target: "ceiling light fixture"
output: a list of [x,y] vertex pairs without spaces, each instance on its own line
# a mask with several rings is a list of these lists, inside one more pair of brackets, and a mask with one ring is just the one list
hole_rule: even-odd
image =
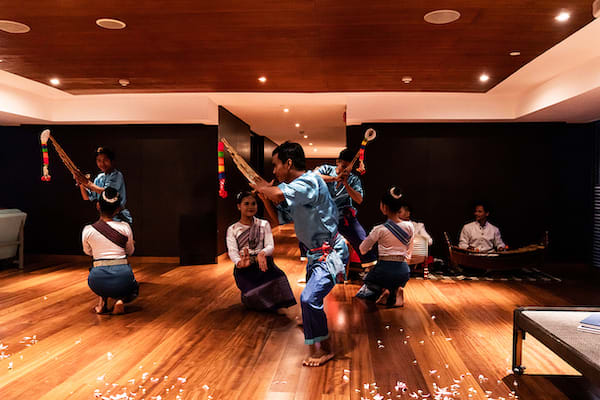
[[265,83],[267,80],[268,79],[264,76],[262,76],[258,78],[258,81],[262,82],[260,83]]
[[56,86],[60,84],[60,80],[57,78],[51,78],[50,81],[51,84],[55,86]]
[[521,55],[520,51],[512,51],[514,52],[510,52],[509,55],[512,56],[519,56]]
[[122,21],[116,19],[106,18],[101,18],[96,20],[96,24],[101,27],[105,29],[116,30],[124,29],[127,25]]
[[482,82],[486,82],[488,81],[490,77],[486,74],[482,74],[481,76],[480,74],[479,80]]
[[118,83],[123,87],[125,87],[129,85],[130,83],[131,82],[127,79],[119,79]]
[[308,135],[304,135],[304,138],[307,139],[308,137]]
[[555,19],[556,21],[560,22],[564,22],[566,21],[570,18],[570,14],[567,12],[562,12],[556,16]]
[[311,142],[309,142],[309,146],[312,146],[314,144]]
[[314,148],[313,151],[316,152],[317,152],[317,148]]
[[295,125],[296,128],[299,128],[300,126],[299,122],[298,124],[297,122]]
[[31,30],[29,26],[19,22],[8,20],[0,20],[0,30],[4,31],[4,32],[16,34],[21,33],[26,33],[30,31]]
[[446,24],[451,23],[459,19],[461,15],[458,11],[454,10],[436,10],[425,14],[424,19],[426,22],[437,25],[442,24]]
[[408,84],[412,82],[412,80],[413,80],[411,76],[405,76],[401,78],[401,79],[404,84]]
[[288,108],[284,108],[283,111],[284,113],[288,113],[289,111],[289,109]]

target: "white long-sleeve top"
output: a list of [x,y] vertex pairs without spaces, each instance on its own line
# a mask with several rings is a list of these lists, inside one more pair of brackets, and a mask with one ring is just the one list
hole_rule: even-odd
[[459,247],[466,249],[472,247],[480,252],[489,252],[506,246],[502,240],[500,232],[498,228],[487,221],[483,226],[476,221],[464,225],[461,231],[459,243]]
[[121,259],[133,254],[134,250],[134,243],[132,230],[129,224],[125,222],[107,221],[108,225],[122,234],[128,237],[125,250],[108,239],[90,225],[85,226],[82,233],[82,243],[85,254],[92,256],[94,260],[105,259]]
[[[254,217],[254,223],[259,224],[260,232],[260,237],[261,239],[255,249],[249,249],[249,255],[257,255],[260,251],[264,252],[266,256],[272,256],[274,249],[274,242],[270,224],[265,220]],[[238,222],[230,226],[227,231],[226,237],[226,241],[229,257],[234,264],[237,265],[241,258],[240,253],[243,249],[238,248],[237,237],[243,232],[250,229],[250,225],[245,225],[238,221]]]
[[426,239],[430,247],[433,243],[433,238],[429,235],[424,226],[424,223],[412,221],[409,221],[414,224],[415,231],[414,235],[416,236],[420,236]]
[[370,250],[374,245],[376,243],[378,243],[378,250],[379,256],[404,256],[405,259],[410,259],[412,253],[414,233],[415,231],[414,225],[409,221],[403,221],[395,224],[406,233],[409,238],[408,243],[403,243],[392,233],[383,224],[377,225],[373,228],[368,236],[361,244],[359,248],[361,253],[364,254]]

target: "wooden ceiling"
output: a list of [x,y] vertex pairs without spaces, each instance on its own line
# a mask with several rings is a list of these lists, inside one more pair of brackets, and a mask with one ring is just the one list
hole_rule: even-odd
[[[424,91],[485,92],[537,56],[591,21],[591,0],[457,0],[437,1],[407,0],[403,1],[377,0],[229,0],[209,1],[187,0],[111,0],[95,1],[63,0],[38,0],[31,2],[0,0],[0,19],[14,20],[30,25],[31,31],[25,34],[0,33],[0,69],[47,84],[50,77],[61,79],[61,89],[74,94],[125,92],[297,92]],[[456,9],[463,15],[458,21],[447,25],[432,25],[423,21],[424,14],[435,9]],[[127,23],[127,29],[115,31],[101,29],[94,23],[97,18],[117,18]],[[572,17],[564,24],[553,18],[562,10],[570,11]],[[127,88],[121,88],[117,81],[125,77],[132,82]],[[487,83],[481,83],[478,78],[483,71],[491,77]],[[405,75],[412,76],[413,82],[407,85],[400,80]],[[265,85],[256,80],[262,74],[269,78]],[[520,51],[522,56],[510,57],[510,51]]]

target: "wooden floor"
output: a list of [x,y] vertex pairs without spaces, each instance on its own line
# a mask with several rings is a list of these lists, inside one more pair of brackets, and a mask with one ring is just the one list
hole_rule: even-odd
[[[414,399],[433,398],[437,386],[456,392],[456,399],[554,399],[593,399],[597,388],[590,387],[582,377],[558,377],[553,374],[578,374],[532,338],[525,341],[524,360],[529,375],[515,379],[510,373],[513,308],[523,305],[600,305],[600,294],[597,289],[598,275],[587,275],[581,281],[545,282],[428,281],[413,279],[406,286],[406,306],[402,309],[369,309],[353,298],[359,283],[337,285],[325,302],[337,358],[320,369],[300,366],[306,350],[301,330],[294,324],[295,308],[282,315],[248,311],[241,305],[228,260],[216,265],[182,267],[157,259],[141,259],[132,263],[140,286],[140,298],[130,305],[125,316],[98,316],[91,312],[95,297],[87,287],[88,263],[79,258],[22,274],[14,269],[0,271],[0,353],[11,357],[0,356],[0,399],[115,399],[120,398],[143,399]],[[304,271],[291,230],[285,228],[277,236],[276,262],[287,274],[298,299],[303,287],[296,283]],[[407,384],[408,392],[395,390],[399,381]]]

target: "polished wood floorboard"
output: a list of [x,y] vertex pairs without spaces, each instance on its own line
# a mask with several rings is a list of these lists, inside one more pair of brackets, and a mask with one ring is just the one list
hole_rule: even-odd
[[[439,387],[452,387],[457,399],[577,399],[593,399],[596,390],[567,365],[531,337],[524,342],[524,359],[528,375],[517,378],[510,374],[513,308],[524,305],[600,305],[600,294],[597,289],[598,273],[585,267],[579,280],[566,279],[562,282],[460,281],[409,280],[403,309],[377,309],[354,299],[359,282],[336,286],[325,302],[337,357],[322,368],[301,367],[301,361],[307,350],[294,319],[297,307],[280,314],[247,311],[241,304],[229,261],[224,259],[217,265],[177,267],[171,260],[143,259],[133,262],[134,272],[141,286],[139,299],[128,306],[126,316],[102,316],[91,313],[95,298],[87,286],[88,263],[79,258],[52,257],[49,267],[26,272],[11,269],[0,271],[0,341],[3,347],[0,358],[0,399],[89,399],[98,398],[165,399],[422,399]],[[296,283],[304,271],[291,229],[283,228],[276,238],[276,263],[286,272],[298,299],[303,286]],[[406,383],[408,392],[396,391],[397,381]]]

